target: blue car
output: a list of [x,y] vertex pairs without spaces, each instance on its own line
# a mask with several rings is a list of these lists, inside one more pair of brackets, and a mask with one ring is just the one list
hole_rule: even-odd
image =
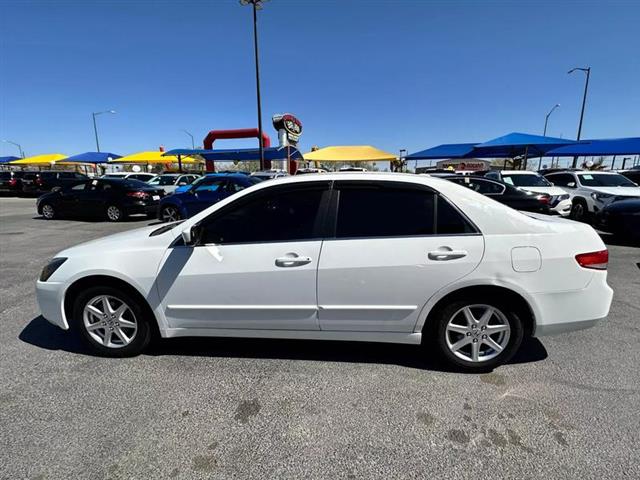
[[173,194],[163,198],[160,202],[158,210],[158,219],[169,222],[191,217],[215,203],[243,189],[258,183],[261,180],[242,174],[209,174],[188,185],[184,191],[177,191]]

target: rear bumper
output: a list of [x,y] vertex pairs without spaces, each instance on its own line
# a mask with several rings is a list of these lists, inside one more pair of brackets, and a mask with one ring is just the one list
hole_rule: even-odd
[[70,328],[64,314],[63,303],[64,290],[62,284],[58,282],[47,282],[37,281],[36,288],[36,295],[39,308],[42,315],[49,322],[65,330]]
[[154,203],[144,202],[141,201],[124,205],[123,207],[128,215],[137,214],[142,214],[153,215],[155,216],[158,210],[159,203],[157,202]]
[[550,335],[583,329],[591,327],[607,317],[613,297],[613,290],[606,284],[606,272],[594,272],[594,276],[586,288],[580,290],[535,294],[531,295],[538,311],[537,320],[534,336]]

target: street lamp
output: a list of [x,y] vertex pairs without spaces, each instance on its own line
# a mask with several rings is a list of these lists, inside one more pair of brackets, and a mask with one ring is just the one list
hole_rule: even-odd
[[261,104],[260,88],[259,65],[258,43],[257,24],[257,10],[262,9],[262,4],[267,0],[240,0],[240,4],[244,6],[251,4],[253,9],[254,48],[255,59],[256,81],[257,108],[258,122],[259,145],[260,159],[260,170],[265,169],[264,160],[264,149],[262,131]]
[[4,143],[8,143],[18,147],[21,157],[21,158],[25,158],[24,155],[21,145],[15,142],[4,139],[2,140]]
[[99,115],[107,113],[112,114],[116,114],[116,110],[106,110],[108,111],[94,112],[92,113],[94,130],[95,135],[96,145],[97,152],[100,152],[99,142],[98,135],[96,120],[96,116]]
[[403,160],[406,155],[407,151],[406,149],[399,149],[399,165],[400,171],[402,171],[404,162],[404,160]]
[[192,149],[193,150],[195,150],[194,136],[189,132],[183,129],[181,131],[185,133],[190,137],[191,137]]
[[[591,67],[577,67],[568,71],[567,73],[570,74],[577,70],[581,71],[586,73],[586,77],[583,98],[580,118],[578,131],[577,136],[577,140],[579,141],[581,137],[581,133],[583,121],[585,107],[589,82]],[[577,156],[574,156],[572,168],[575,168],[577,163]]]
[[553,108],[548,112],[545,118],[545,120],[543,136],[547,136],[546,135],[548,120],[550,116],[554,111],[556,108],[560,107],[560,104],[555,104]]

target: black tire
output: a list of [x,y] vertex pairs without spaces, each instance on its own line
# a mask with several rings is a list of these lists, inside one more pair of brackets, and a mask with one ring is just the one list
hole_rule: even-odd
[[44,202],[40,207],[42,217],[46,219],[47,220],[51,220],[57,218],[58,215],[55,209],[51,203],[47,202]]
[[[454,301],[435,312],[429,333],[435,337],[430,339],[443,359],[456,370],[471,373],[481,373],[489,371],[509,361],[519,348],[524,336],[524,326],[515,309],[510,304],[497,299],[477,297]],[[489,325],[507,322],[509,327],[509,335],[503,334],[504,343],[502,351],[492,357],[497,351],[485,344],[482,335],[485,331],[469,332],[465,334],[453,332],[447,332],[447,326],[452,317],[458,319],[459,312],[465,307],[477,306],[471,309],[473,313],[480,311],[480,305],[493,307],[502,315],[499,319],[496,315],[490,319]],[[456,342],[464,338],[468,338],[479,344],[479,349],[487,353],[485,360],[475,361],[467,360],[455,354],[449,346],[452,342]],[[458,350],[458,354],[471,356],[471,343]],[[490,339],[499,341],[501,337],[499,333],[490,334]],[[457,325],[460,320],[454,320]]]
[[586,203],[583,199],[577,199],[573,202],[569,217],[573,220],[580,222],[586,222],[588,219],[588,207]]
[[[125,291],[107,286],[102,287],[92,287],[81,292],[74,301],[73,310],[72,327],[78,331],[85,344],[95,353],[101,356],[119,358],[139,355],[147,346],[151,340],[152,330],[150,323],[151,319],[145,314],[145,310],[135,298]],[[123,345],[106,346],[91,335],[85,326],[84,312],[85,306],[94,299],[103,296],[107,296],[122,302],[128,306],[133,316],[128,316],[129,320],[134,320],[137,326],[130,343]],[[115,342],[121,342],[114,331],[110,329]],[[117,302],[112,302],[113,306],[119,306]],[[97,336],[101,336],[102,332],[97,332]],[[127,330],[127,334],[131,334],[131,330]]]
[[105,216],[108,221],[113,222],[117,222],[124,221],[126,217],[124,210],[120,207],[112,204],[107,206],[105,210]]
[[163,222],[169,222],[176,221],[181,219],[181,215],[179,210],[176,206],[172,205],[167,205],[161,208],[160,216]]

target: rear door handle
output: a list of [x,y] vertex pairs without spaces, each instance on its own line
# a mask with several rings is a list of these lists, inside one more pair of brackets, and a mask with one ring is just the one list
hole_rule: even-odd
[[282,268],[302,266],[308,264],[312,262],[311,258],[307,256],[300,256],[297,254],[292,252],[286,254],[282,257],[275,258],[275,265],[278,267],[284,267]]
[[428,259],[436,261],[444,261],[457,259],[462,258],[467,256],[468,252],[464,250],[458,250],[444,249],[444,248],[429,252],[428,253]]

